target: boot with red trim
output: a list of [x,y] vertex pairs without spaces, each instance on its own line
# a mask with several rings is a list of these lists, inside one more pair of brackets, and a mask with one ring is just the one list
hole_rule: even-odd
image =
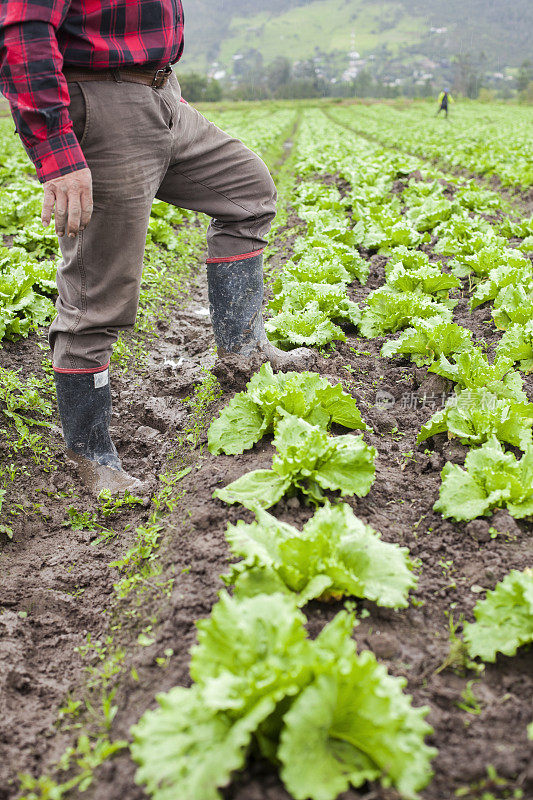
[[219,357],[237,356],[252,360],[259,355],[261,361],[269,361],[274,370],[282,371],[295,370],[299,371],[308,369],[315,364],[316,356],[312,350],[305,348],[299,348],[286,352],[276,347],[269,342],[265,331],[262,314],[264,286],[262,254],[258,254],[231,261],[217,261],[210,259],[207,264],[208,289],[211,317]]
[[109,432],[112,407],[108,368],[104,371],[92,374],[78,374],[54,372],[58,405],[68,457],[75,463],[84,484],[97,496],[105,489],[114,494],[122,494],[127,491],[135,495],[146,495],[147,485],[124,471]]

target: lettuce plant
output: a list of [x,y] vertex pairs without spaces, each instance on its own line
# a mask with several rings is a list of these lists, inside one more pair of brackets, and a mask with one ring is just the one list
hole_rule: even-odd
[[49,321],[55,314],[54,305],[49,299],[34,291],[33,286],[36,281],[35,277],[26,273],[21,265],[8,272],[0,272],[0,340],[5,337],[27,336],[30,330]]
[[301,259],[295,262],[289,261],[285,263],[283,271],[283,277],[290,281],[291,280],[301,282],[313,282],[323,284],[330,284],[349,283],[351,279],[350,273],[340,262],[330,258],[329,260],[317,258],[314,252],[304,254]]
[[451,202],[443,197],[438,197],[430,196],[420,204],[410,209],[407,215],[409,220],[414,226],[417,231],[422,232],[431,230],[441,223],[449,220],[451,216],[459,210],[459,205]]
[[342,496],[352,495],[365,496],[369,491],[375,479],[375,449],[364,442],[362,436],[349,435],[330,437],[324,430],[290,414],[284,413],[283,419],[278,423],[273,443],[278,451],[273,460],[272,469],[255,470],[244,475],[224,488],[216,490],[213,495],[227,503],[240,503],[249,509],[268,508],[276,503],[288,492],[294,493],[299,490],[308,497],[311,502],[318,504],[325,502],[324,490],[339,490]]
[[505,358],[514,363],[518,362],[520,369],[527,374],[533,371],[533,319],[523,325],[513,324],[508,329],[503,335],[496,348],[496,358]]
[[442,272],[440,268],[434,265],[428,264],[417,269],[407,269],[401,264],[397,264],[387,273],[387,284],[402,292],[412,292],[417,294],[430,295],[444,303],[448,300],[449,289],[460,286],[459,278]]
[[381,206],[366,208],[361,214],[362,218],[355,225],[353,231],[356,238],[354,243],[358,245],[384,253],[390,252],[391,248],[399,246],[414,247],[420,244],[423,240],[422,234],[415,230],[407,219],[401,217],[397,211],[387,209]]
[[262,593],[296,592],[298,605],[303,605],[313,598],[326,599],[339,599],[346,595],[373,600],[379,605],[397,608],[408,606],[408,592],[417,585],[407,548],[381,541],[379,533],[356,517],[348,505],[342,504],[332,506],[328,503],[305,524],[301,532],[291,525],[284,523],[262,510],[256,511],[256,521],[250,524],[240,521],[235,525],[228,525],[226,537],[233,555],[244,559],[233,565],[231,573],[224,578],[229,585],[235,585],[234,594],[238,596],[251,596]]
[[517,266],[520,267],[523,260],[519,253],[507,247],[505,242],[496,243],[491,241],[488,245],[486,242],[477,250],[472,253],[460,255],[451,262],[452,270],[457,277],[467,277],[473,274],[476,279],[484,278],[488,277],[493,270],[498,268],[503,265],[511,269]]
[[234,396],[211,425],[208,434],[208,445],[211,453],[239,454],[250,448],[265,435],[273,432],[275,424],[281,419],[283,410],[325,430],[334,422],[351,429],[365,430],[367,426],[362,419],[355,400],[343,390],[340,384],[333,386],[324,378],[315,373],[305,372],[274,373],[270,364],[266,362],[252,377],[245,390]]
[[322,183],[315,181],[304,181],[296,187],[293,198],[293,205],[298,206],[298,212],[303,207],[315,207],[321,210],[330,210],[344,213],[345,209],[348,204],[342,197],[336,186],[326,186]]
[[472,218],[464,211],[462,215],[455,215],[449,220],[440,224],[435,228],[434,232],[438,237],[438,241],[435,247],[435,252],[444,255],[452,256],[463,255],[473,255],[488,246],[503,247],[506,243],[505,239],[497,235],[491,225],[481,218]]
[[404,246],[395,248],[390,258],[385,266],[385,270],[387,277],[392,270],[400,263],[407,271],[421,269],[429,265],[429,258],[427,254],[422,251],[410,249]]
[[438,501],[434,504],[434,509],[446,517],[451,517],[458,521],[469,520],[485,515],[497,508],[506,508],[514,518],[526,518],[533,515],[533,446],[529,445],[521,459],[517,460],[514,454],[504,451],[499,440],[493,435],[483,446],[468,453],[463,470],[458,464],[447,463],[442,470],[442,482]]
[[287,310],[304,312],[306,307],[310,303],[316,303],[320,311],[327,315],[330,319],[334,320],[350,322],[355,325],[359,322],[360,312],[357,304],[349,300],[346,294],[346,288],[344,284],[327,284],[289,280],[282,276],[273,283],[273,297],[268,306],[269,311],[278,312]]
[[488,591],[485,599],[478,602],[474,609],[475,622],[464,624],[464,637],[470,657],[480,657],[483,661],[494,662],[498,652],[508,656],[514,656],[520,646],[533,642],[533,570],[529,568],[522,571],[512,570],[492,591]]
[[14,246],[9,248],[0,246],[0,273],[6,274],[18,269],[22,270],[27,276],[33,278],[33,287],[34,289],[47,295],[55,295],[57,291],[56,286],[56,265],[54,261],[39,261],[32,255],[27,252],[23,248]]
[[438,360],[430,366],[429,371],[437,374],[453,382],[462,389],[486,389],[501,398],[508,398],[527,402],[527,396],[523,390],[523,380],[519,373],[512,369],[512,361],[500,354],[491,365],[483,352],[479,348],[474,347],[459,353],[453,354],[453,362],[443,355]]
[[265,329],[269,336],[269,340],[274,344],[284,350],[289,350],[296,346],[321,347],[333,341],[346,341],[346,336],[343,330],[333,322],[327,312],[321,310],[318,302],[310,302],[301,310],[287,309],[276,314],[265,322]]
[[340,265],[349,273],[352,278],[357,278],[363,284],[367,283],[370,267],[370,263],[361,256],[352,244],[348,244],[341,240],[345,237],[345,233],[329,231],[328,235],[324,232],[310,234],[295,241],[294,247],[295,259],[298,257],[303,258],[312,253],[312,257],[317,259],[322,263],[327,263],[333,261]]
[[533,236],[533,215],[528,218],[523,218],[520,220],[511,220],[507,217],[504,219],[500,227],[500,232],[508,238],[518,237],[519,238],[525,238]]
[[472,181],[468,181],[466,185],[458,189],[455,198],[461,206],[471,211],[482,212],[490,211],[490,210],[504,207],[505,203],[502,197],[493,191],[485,189]]
[[59,256],[59,246],[57,237],[53,228],[51,227],[43,229],[40,219],[37,218],[26,224],[23,229],[18,232],[13,241],[14,245],[21,247],[36,258],[47,258]]
[[451,322],[442,322],[438,317],[426,320],[413,320],[413,326],[405,330],[398,339],[385,342],[381,350],[381,355],[387,357],[398,355],[410,356],[412,361],[419,367],[431,364],[441,356],[449,356],[473,348],[471,331]]
[[272,342],[285,349],[301,344],[321,346],[335,339],[345,341],[345,334],[335,322],[347,322],[357,326],[360,319],[360,311],[358,305],[349,300],[346,294],[346,287],[344,283],[326,284],[288,280],[286,276],[282,276],[274,282],[273,288],[274,296],[267,307],[276,314],[266,322],[265,326]]
[[501,290],[508,286],[522,284],[532,285],[533,281],[533,267],[530,261],[524,258],[518,258],[515,256],[512,260],[508,258],[508,262],[491,270],[487,279],[478,284],[471,299],[471,307],[475,308],[486,302],[494,301],[498,297]]
[[417,439],[418,444],[439,433],[448,432],[449,437],[456,436],[462,444],[477,445],[487,441],[495,435],[500,441],[524,449],[532,443],[533,404],[502,397],[484,388],[463,390],[449,398],[444,408],[437,411],[421,429]]
[[411,800],[431,779],[430,762],[437,752],[423,741],[432,730],[424,720],[429,708],[412,708],[410,697],[403,692],[406,680],[390,676],[369,651],[358,653],[351,637],[354,617],[341,611],[313,641],[308,638],[304,617],[291,598],[281,594],[263,595],[238,600],[223,593],[209,618],[198,622],[198,645],[193,648],[190,671],[194,683],[191,688],[177,687],[157,697],[158,709],[147,711],[133,729],[132,757],[139,765],[136,776],[154,800],[173,800],[177,797],[221,800],[219,789],[228,785],[234,771],[244,767],[249,749],[253,746],[278,767],[287,790],[296,800],[333,800],[352,785],[357,788],[369,780],[380,780],[386,786],[394,785],[402,797]]
[[506,330],[513,324],[519,324],[523,325],[533,320],[533,283],[531,282],[525,285],[520,284],[507,286],[499,292],[494,302],[494,307],[492,315],[497,328],[501,330]]
[[363,310],[359,329],[362,336],[366,338],[374,338],[389,332],[395,332],[403,328],[410,327],[416,319],[431,319],[441,322],[452,322],[452,311],[448,306],[435,300],[431,296],[417,294],[413,292],[398,292],[387,285],[371,293],[367,299],[367,305]]

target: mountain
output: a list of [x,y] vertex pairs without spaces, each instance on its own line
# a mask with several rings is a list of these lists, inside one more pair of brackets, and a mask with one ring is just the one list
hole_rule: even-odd
[[278,56],[286,56],[293,62],[325,57],[338,65],[338,69],[349,68],[350,54],[355,52],[365,59],[370,57],[382,64],[393,61],[409,64],[421,59],[439,64],[458,54],[471,56],[486,69],[503,71],[504,67],[516,67],[531,55],[531,37],[533,29],[533,3],[529,0],[396,0],[388,2],[369,0],[183,0],[185,12],[186,47],[181,70],[224,71],[231,76],[240,57],[254,51],[266,66]]

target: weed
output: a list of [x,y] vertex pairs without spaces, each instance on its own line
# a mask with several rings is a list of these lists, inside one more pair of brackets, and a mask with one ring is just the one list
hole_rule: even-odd
[[104,490],[99,494],[100,508],[101,512],[105,518],[118,514],[135,505],[143,505],[144,500],[126,491],[123,497],[113,497],[109,490]]
[[452,612],[445,612],[448,620],[450,647],[448,655],[444,661],[435,672],[436,675],[449,667],[460,674],[464,674],[467,670],[475,670],[479,675],[484,669],[484,665],[474,661],[469,657],[466,646],[463,641],[457,633],[458,628],[462,626],[465,619],[461,616],[458,622],[454,623]]
[[486,777],[467,786],[459,787],[455,792],[455,797],[460,798],[468,798],[468,800],[522,800],[524,796],[523,790],[518,788],[514,790],[508,786],[508,781],[498,775],[496,770],[493,765],[488,765],[486,769],[487,773]]
[[482,710],[482,707],[479,701],[476,697],[472,688],[475,683],[474,679],[467,682],[465,689],[461,692],[462,703],[457,702],[455,705],[460,709],[470,714],[477,715],[481,714]]

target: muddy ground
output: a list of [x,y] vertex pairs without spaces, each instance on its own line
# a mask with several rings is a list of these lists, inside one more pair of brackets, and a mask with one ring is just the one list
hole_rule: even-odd
[[[114,625],[114,644],[125,649],[120,675],[109,683],[118,709],[110,730],[111,739],[128,738],[129,728],[154,701],[154,695],[177,684],[189,685],[188,652],[195,638],[194,622],[210,612],[229,562],[224,533],[227,523],[252,518],[252,514],[212,499],[213,490],[252,469],[270,466],[273,450],[268,438],[240,457],[212,456],[205,450],[206,426],[194,450],[177,440],[195,421],[186,399],[203,378],[201,367],[213,362],[204,273],[200,268],[188,304],[162,321],[150,346],[150,366],[140,374],[113,371],[114,437],[126,469],[141,477],[161,470],[170,457],[193,470],[178,484],[185,493],[166,519],[159,558],[159,582],[175,579],[170,592],[152,591],[120,601],[112,590],[119,573],[107,565],[126,551],[133,538],[133,528],[147,523],[149,508],[135,506],[110,521],[118,536],[101,541],[95,531],[65,528],[68,507],[96,509],[67,464],[49,475],[38,470],[27,457],[29,477],[17,483],[17,498],[28,511],[15,519],[13,540],[1,542],[0,685],[0,800],[17,797],[17,772],[44,774],[73,740],[77,731],[58,723],[58,709],[69,695],[83,697],[99,656],[76,651],[91,638],[103,642]],[[478,679],[474,673],[462,676],[449,669],[437,672],[449,653],[449,611],[457,623],[463,614],[469,620],[481,590],[491,588],[511,570],[532,565],[532,524],[514,521],[506,512],[465,525],[447,521],[432,511],[445,459],[462,463],[467,449],[443,438],[417,448],[416,435],[450,386],[404,359],[381,359],[378,354],[384,339],[364,340],[348,329],[348,340],[317,360],[316,369],[335,383],[340,382],[356,397],[364,417],[374,430],[364,436],[378,451],[376,481],[367,498],[347,500],[359,516],[382,533],[385,540],[407,546],[420,563],[418,589],[408,610],[380,609],[369,601],[356,604],[369,613],[353,633],[360,648],[370,648],[393,674],[405,676],[414,704],[430,706],[429,720],[435,731],[429,742],[438,748],[434,780],[422,794],[423,800],[449,800],[459,787],[482,781],[490,764],[507,783],[505,788],[483,787],[503,799],[506,790],[522,788],[524,798],[533,798],[533,767],[525,730],[532,717],[529,701],[533,692],[533,653],[525,651],[513,658],[500,657]],[[134,782],[135,767],[125,751],[97,770],[94,782],[83,795],[88,800],[138,800],[146,796]],[[247,768],[224,793],[225,800],[290,800],[272,767],[252,757]],[[40,375],[43,354],[32,340],[3,346],[0,365]],[[465,297],[458,304],[454,318],[481,338],[496,338],[485,307],[470,313]],[[305,609],[312,636],[344,606],[314,602]],[[291,499],[271,509],[280,518],[300,526],[312,512]],[[359,300],[384,281],[383,258],[371,256],[372,271],[367,287],[351,286],[351,297]],[[344,794],[341,800],[394,800],[396,793],[376,786]],[[472,680],[480,712],[474,714],[457,708],[468,680]],[[243,385],[225,375],[223,396],[210,406],[207,420]],[[56,464],[61,462],[59,431],[50,436]],[[150,623],[150,644],[139,645],[138,636]],[[31,513],[32,502],[43,505],[39,513]],[[528,378],[528,390],[533,398],[533,379]],[[491,539],[490,525],[501,533]],[[468,798],[482,797],[473,788]]]

